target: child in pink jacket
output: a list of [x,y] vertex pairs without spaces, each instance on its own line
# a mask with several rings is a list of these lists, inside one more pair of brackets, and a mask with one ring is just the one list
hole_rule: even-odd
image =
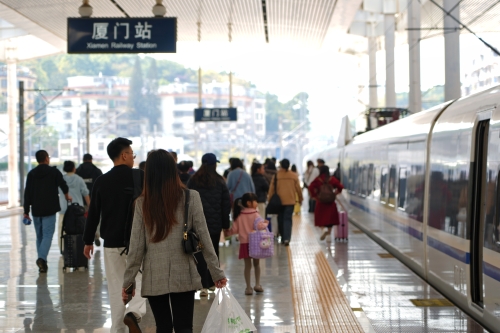
[[233,210],[233,218],[234,222],[232,228],[227,233],[228,235],[237,234],[239,235],[240,246],[239,253],[239,259],[244,259],[245,266],[244,273],[246,284],[245,295],[252,295],[254,290],[260,293],[264,291],[260,283],[260,272],[259,259],[253,259],[253,263],[256,283],[252,291],[250,278],[252,259],[249,255],[249,241],[248,237],[250,233],[254,231],[254,224],[256,224],[257,229],[260,230],[266,229],[268,225],[268,221],[262,218],[257,211],[258,199],[254,193],[246,193],[240,198],[235,200]]

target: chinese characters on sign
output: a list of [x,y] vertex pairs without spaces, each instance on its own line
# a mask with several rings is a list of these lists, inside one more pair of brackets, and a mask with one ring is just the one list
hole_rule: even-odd
[[212,121],[237,121],[237,108],[196,108],[195,111],[195,122]]
[[100,18],[96,19],[90,18],[68,18],[68,53],[151,53],[153,52],[172,53],[176,52],[176,41],[177,29],[176,18]]

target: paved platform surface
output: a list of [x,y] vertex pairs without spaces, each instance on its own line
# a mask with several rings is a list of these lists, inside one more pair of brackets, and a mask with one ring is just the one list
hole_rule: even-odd
[[[329,328],[347,323],[365,332],[485,332],[481,326],[455,307],[423,308],[415,307],[409,299],[444,298],[395,258],[381,258],[377,253],[388,253],[365,235],[360,233],[351,224],[349,243],[335,242],[331,243],[318,241],[320,230],[312,226],[312,213],[294,217],[294,232],[290,248],[277,244],[275,257],[261,262],[263,295],[244,296],[243,261],[237,259],[239,243],[235,242],[230,246],[221,248],[221,263],[228,277],[231,290],[245,311],[249,313],[259,332],[333,332],[335,328]],[[58,251],[55,238],[49,257],[49,272],[45,275],[39,275],[36,265],[35,233],[32,226],[24,226],[17,211],[12,216],[0,215],[0,332],[109,332],[110,320],[107,287],[101,250],[90,263],[89,271],[79,271],[63,274],[62,269],[62,259]],[[194,332],[200,332],[215,294],[211,293],[208,298],[200,299],[198,295],[195,304]],[[344,315],[350,319],[345,322],[332,320],[335,307],[342,302],[353,311]],[[155,322],[149,310],[140,325],[144,332],[155,332]],[[332,296],[324,296],[336,288],[343,291],[347,297],[337,294],[338,300],[334,301]],[[311,294],[306,288],[322,288],[326,292]],[[315,320],[317,325],[308,325],[306,320]],[[323,308],[314,310],[320,299]],[[331,279],[339,281],[339,287],[335,287]],[[331,309],[330,314],[325,313],[325,309]],[[312,260],[308,259],[311,254],[315,256]]]

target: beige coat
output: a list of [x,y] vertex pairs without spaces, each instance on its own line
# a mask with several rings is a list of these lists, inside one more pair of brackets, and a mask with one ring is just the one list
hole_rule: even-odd
[[[302,191],[300,185],[297,174],[291,171],[287,171],[283,169],[280,169],[275,176],[277,179],[277,193],[281,200],[282,205],[295,205],[296,201],[296,194],[297,194],[299,202],[303,201]],[[274,183],[275,183],[274,176],[270,184],[270,188],[268,194],[268,202],[272,196],[275,192]]]
[[[142,206],[142,198],[138,198],[136,204],[126,270],[124,276],[124,289],[133,283],[142,264],[142,289],[140,294],[144,297],[196,290],[202,288],[201,279],[192,255],[185,254],[182,248],[184,212],[184,198],[180,201],[176,213],[177,224],[173,226],[171,231],[165,240],[158,243],[151,243],[143,221]],[[202,252],[214,281],[225,278],[224,272],[219,268],[218,259],[215,253],[207,227],[200,197],[198,191],[190,190],[190,198],[188,218],[188,229],[192,228],[200,236],[203,247]]]

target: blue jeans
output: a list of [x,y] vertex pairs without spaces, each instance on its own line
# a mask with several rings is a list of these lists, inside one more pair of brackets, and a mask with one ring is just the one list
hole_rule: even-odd
[[281,207],[281,211],[278,215],[278,225],[279,233],[281,236],[282,242],[291,240],[292,226],[292,217],[294,209],[294,205],[285,205]]
[[37,239],[36,238],[36,243],[38,258],[44,259],[46,262],[51,245],[55,229],[56,219],[56,214],[48,216],[40,217],[33,216],[33,220]]

